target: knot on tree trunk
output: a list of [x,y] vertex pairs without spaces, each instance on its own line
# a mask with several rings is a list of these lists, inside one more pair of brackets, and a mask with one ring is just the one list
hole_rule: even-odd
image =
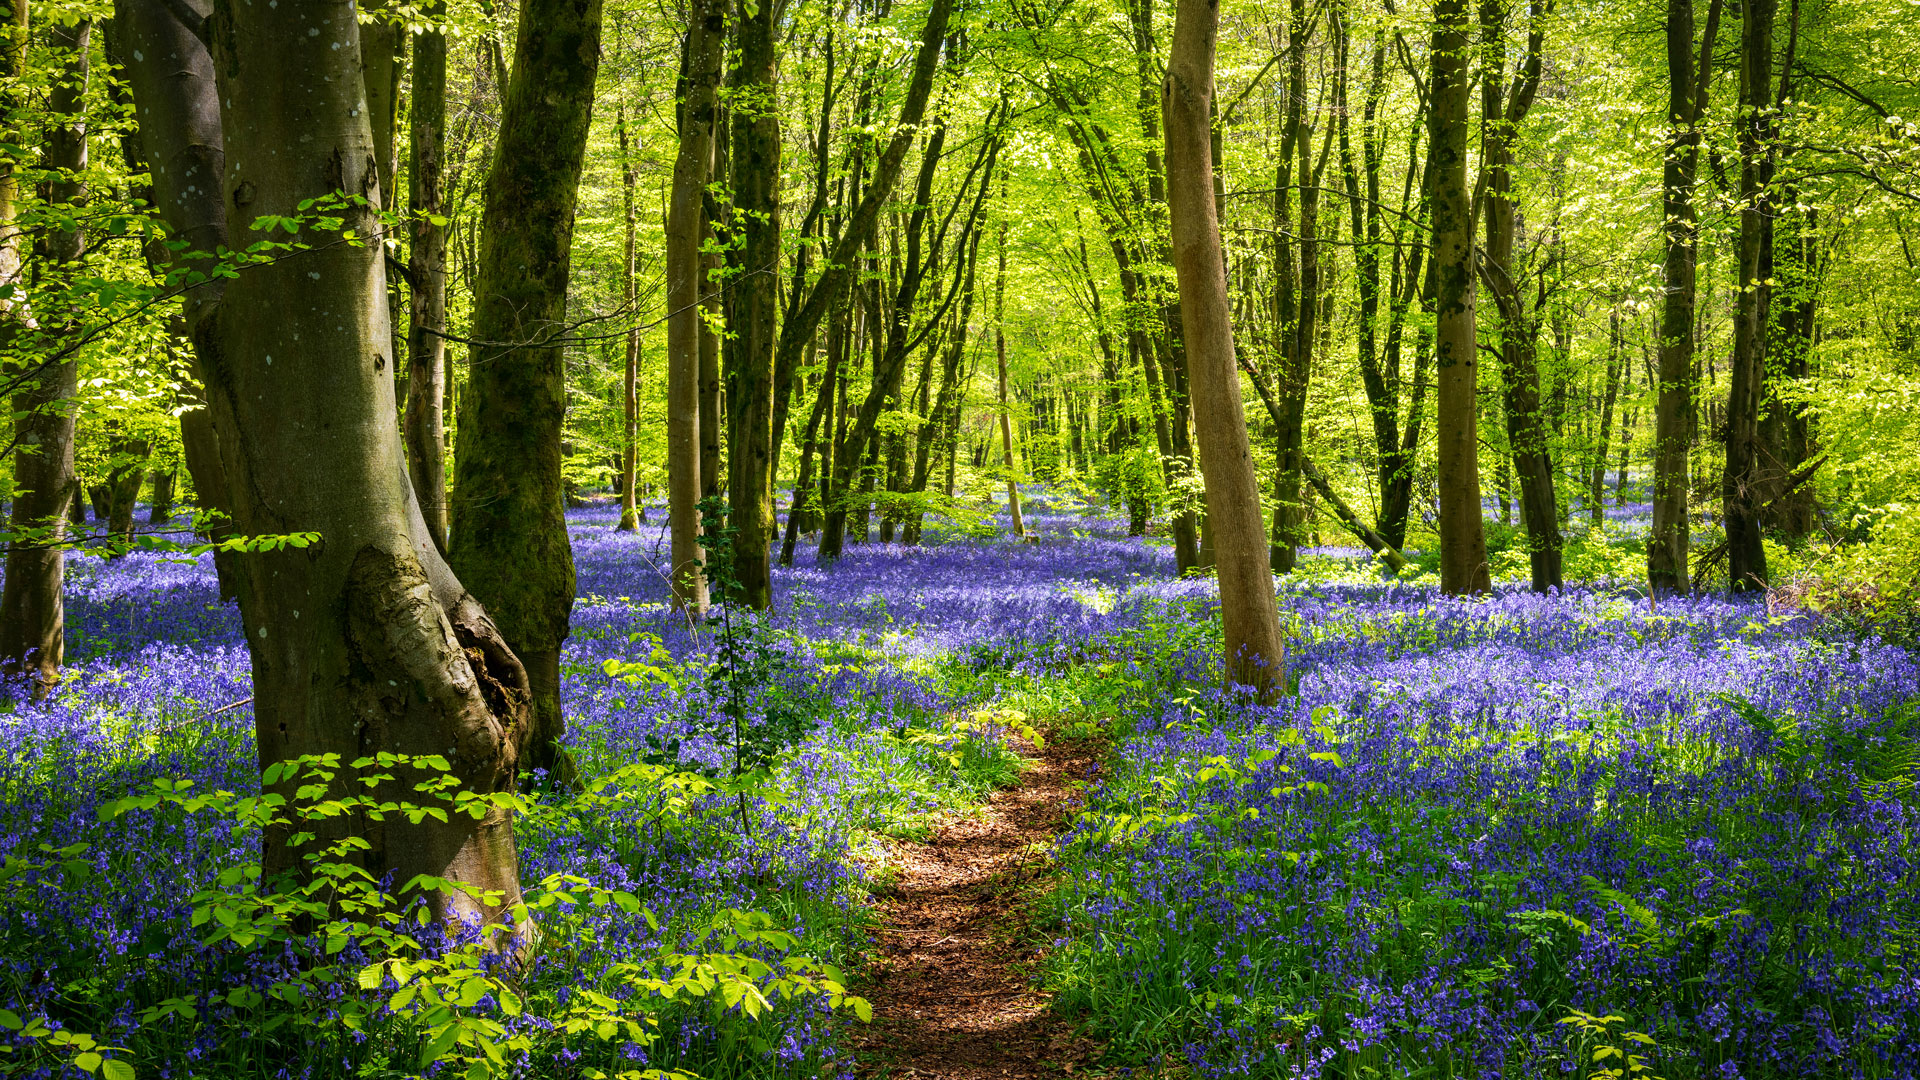
[[408,753],[444,753],[463,782],[482,792],[506,790],[514,780],[526,731],[531,698],[526,670],[480,606],[464,594],[448,603],[437,594],[411,548],[390,549],[369,545],[357,554],[349,571],[345,594],[349,636],[357,664],[361,708],[373,723],[389,727],[385,748]]

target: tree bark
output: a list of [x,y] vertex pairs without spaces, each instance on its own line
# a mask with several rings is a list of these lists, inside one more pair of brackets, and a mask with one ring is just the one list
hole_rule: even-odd
[[[487,795],[511,787],[526,729],[526,671],[435,549],[405,475],[388,354],[392,350],[381,246],[342,244],[334,231],[302,230],[293,241],[309,246],[296,258],[255,266],[189,305],[236,528],[246,535],[318,532],[316,545],[242,555],[237,590],[252,661],[257,742],[262,765],[308,754],[338,753],[348,762],[375,751],[444,755],[465,790]],[[174,75],[205,70],[191,45],[140,54],[132,80],[143,128],[164,118],[179,124],[145,132],[170,226],[184,234],[206,203],[160,163],[205,160],[206,146],[188,147],[213,100],[224,103],[220,145],[236,147],[216,188],[227,201],[225,229],[242,246],[259,216],[301,217],[300,202],[343,191],[374,198],[379,184],[360,64],[356,11],[346,0],[317,0],[311,4],[224,6],[211,23],[218,97],[206,99],[204,82]],[[302,851],[350,834],[368,842],[357,860],[375,877],[404,883],[424,873],[490,891],[426,897],[442,918],[493,917],[520,898],[517,861],[508,811],[496,807],[477,820],[460,813],[413,823],[400,814],[379,822],[355,815],[298,823],[318,836],[296,849],[285,829],[269,830],[262,857],[267,880],[305,868]],[[379,234],[371,209],[348,207],[343,224],[363,237]],[[171,16],[162,5],[127,0],[143,21]],[[336,781],[344,790],[362,790],[350,767]],[[291,799],[295,782],[288,777],[268,789]],[[412,797],[391,783],[374,794]]]
[[[75,470],[77,359],[70,351],[63,357],[37,364],[30,360],[6,373],[17,382],[12,404],[15,414],[15,490],[4,586],[0,588],[0,674],[28,678],[34,699],[43,698],[59,680],[64,651],[65,517],[69,498],[77,498]],[[91,19],[81,19],[70,25],[54,24],[50,41],[63,66],[48,96],[48,121],[41,163],[56,175],[47,188],[52,203],[76,215],[74,225],[52,229],[40,244],[50,277],[75,274],[88,247],[80,205],[88,193],[82,177],[87,167],[86,89],[90,74]],[[0,265],[0,287],[17,287],[19,258],[12,231],[11,199],[0,211],[0,246],[11,250]],[[0,333],[18,335],[28,331],[33,315],[16,295],[0,313]],[[71,312],[44,312],[52,345],[59,345]],[[13,30],[24,47],[27,11],[24,2],[17,2]],[[7,57],[17,73],[18,53]]]
[[638,319],[637,254],[638,215],[635,195],[636,170],[623,100],[618,103],[616,124],[620,151],[624,229],[621,270],[623,307],[630,324],[624,336],[622,438],[619,471],[620,513],[616,526],[617,531],[638,532],[640,520],[636,482],[636,449],[638,430],[638,374],[641,332]]
[[1768,574],[1761,532],[1761,509],[1769,494],[1759,426],[1766,374],[1769,287],[1765,265],[1774,211],[1768,191],[1772,180],[1772,122],[1770,118],[1773,29],[1777,0],[1746,0],[1743,6],[1741,112],[1737,128],[1741,155],[1738,287],[1734,318],[1735,339],[1729,380],[1722,493],[1723,515],[1727,537],[1729,587],[1734,593],[1766,589]]
[[[447,86],[446,77],[447,43],[444,32],[430,25],[414,41],[410,130],[408,269],[412,299],[408,307],[408,367],[405,436],[409,474],[428,529],[443,552],[447,545],[448,506],[446,493],[444,400],[448,382],[445,363],[447,212],[443,182]],[[444,0],[435,0],[422,10],[429,22],[444,18]]]
[[730,157],[732,206],[728,260],[731,272],[724,357],[727,407],[729,524],[734,531],[731,575],[738,600],[762,611],[772,605],[769,548],[774,517],[773,502],[775,351],[780,324],[778,295],[782,216],[779,195],[782,150],[777,95],[779,80],[779,31],[771,1],[743,7],[736,21],[736,52],[731,80]]
[[1483,0],[1481,7],[1485,69],[1482,76],[1482,176],[1485,249],[1478,268],[1496,307],[1495,333],[1501,365],[1504,415],[1513,465],[1520,487],[1520,507],[1526,531],[1532,588],[1541,594],[1562,585],[1562,537],[1559,526],[1547,421],[1543,409],[1537,351],[1539,311],[1528,309],[1524,268],[1514,260],[1520,217],[1513,190],[1514,139],[1532,104],[1539,81],[1546,10],[1542,0],[1532,0],[1527,51],[1509,87],[1506,70],[1505,34],[1506,0]]
[[704,196],[709,179],[717,120],[715,94],[725,39],[723,0],[692,0],[682,66],[678,139],[666,227],[666,260],[668,327],[667,447],[671,591],[675,608],[702,618],[709,603],[703,566],[698,503],[703,496],[701,377],[703,268]]
[[1689,590],[1689,455],[1693,434],[1698,224],[1693,200],[1700,145],[1699,125],[1706,103],[1722,0],[1711,0],[1696,66],[1694,55],[1694,14],[1691,0],[1667,0],[1666,29],[1668,72],[1668,128],[1663,176],[1663,295],[1660,317],[1655,422],[1652,522],[1647,546],[1649,586],[1656,594],[1683,594]]
[[1485,545],[1478,460],[1477,361],[1471,196],[1466,180],[1470,80],[1467,0],[1436,0],[1432,43],[1431,106],[1429,113],[1432,183],[1432,257],[1436,283],[1436,410],[1442,589],[1448,596],[1483,593],[1491,590]]
[[456,483],[452,502],[453,566],[495,619],[515,654],[524,662],[534,698],[527,768],[546,771],[553,782],[570,783],[572,765],[560,744],[559,657],[575,592],[574,564],[564,513],[562,426],[566,401],[564,342],[571,241],[599,57],[602,10],[599,0],[528,0],[520,12],[514,61],[486,190],[473,307],[469,381],[457,432]]
[[1008,367],[1006,357],[1004,307],[1007,261],[1006,256],[1007,224],[1003,217],[998,230],[996,283],[995,288],[995,340],[998,398],[998,422],[1002,445],[1002,458],[1013,536],[1024,537],[1026,532],[1022,515],[1013,443]]
[[151,500],[148,521],[149,526],[160,526],[170,524],[173,516],[175,484],[176,475],[173,466],[162,469],[154,469],[151,474]]
[[1284,654],[1266,548],[1258,488],[1248,440],[1234,348],[1223,257],[1211,181],[1210,119],[1218,12],[1217,0],[1180,0],[1162,93],[1173,258],[1179,287],[1181,317],[1205,479],[1208,520],[1215,536],[1226,660],[1231,678],[1270,697],[1281,681]]
[[[153,187],[155,204],[181,248],[172,252],[170,272],[184,287],[180,321],[193,347],[193,380],[182,392],[190,399],[180,413],[183,453],[199,509],[210,519],[202,531],[215,541],[232,536],[233,509],[213,415],[205,392],[207,358],[218,356],[217,325],[210,316],[219,309],[228,278],[214,272],[216,254],[228,241],[222,188],[225,165],[222,119],[212,59],[204,40],[204,19],[189,2],[178,12],[164,0],[116,0],[114,26],[126,42],[119,54],[135,60],[126,66],[139,133]],[[242,583],[236,552],[218,551],[214,555],[222,600],[238,600]]]

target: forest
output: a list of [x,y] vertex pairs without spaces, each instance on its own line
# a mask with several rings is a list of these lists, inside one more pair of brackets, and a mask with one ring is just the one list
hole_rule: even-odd
[[0,543],[0,1077],[425,1080],[749,1080],[1073,1077],[1598,1080],[1899,1080],[1920,1074],[1920,0],[8,0],[0,45]]

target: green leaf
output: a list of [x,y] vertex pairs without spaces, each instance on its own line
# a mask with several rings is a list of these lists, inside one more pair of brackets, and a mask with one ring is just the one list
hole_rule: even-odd
[[135,1080],[136,1074],[134,1067],[123,1059],[112,1059],[104,1062],[102,1068],[102,1076],[107,1080]]

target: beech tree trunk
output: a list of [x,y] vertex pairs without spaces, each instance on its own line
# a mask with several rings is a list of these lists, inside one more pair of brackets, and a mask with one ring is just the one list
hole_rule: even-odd
[[1481,13],[1485,67],[1482,77],[1482,184],[1486,197],[1480,213],[1485,229],[1485,249],[1478,268],[1496,307],[1495,333],[1502,377],[1503,409],[1514,470],[1519,483],[1521,516],[1526,530],[1532,589],[1541,594],[1562,585],[1562,537],[1556,505],[1554,474],[1538,366],[1539,305],[1528,308],[1525,267],[1514,256],[1521,220],[1513,189],[1514,139],[1535,98],[1542,61],[1544,12],[1541,0],[1532,3],[1527,51],[1509,87],[1506,70],[1505,29],[1507,10],[1505,0],[1482,0]]
[[1432,43],[1431,106],[1429,113],[1432,183],[1432,257],[1436,283],[1436,410],[1442,589],[1448,596],[1483,593],[1491,590],[1485,545],[1478,458],[1477,354],[1471,196],[1466,179],[1470,84],[1467,0],[1436,0]]
[[1760,434],[1760,411],[1766,378],[1769,287],[1765,262],[1774,209],[1768,192],[1772,179],[1772,122],[1765,113],[1771,102],[1773,25],[1778,0],[1746,0],[1743,6],[1741,110],[1738,128],[1741,156],[1738,285],[1734,316],[1735,341],[1729,376],[1722,496],[1730,589],[1736,593],[1766,589],[1768,572],[1761,531],[1761,509],[1767,495],[1767,471]]
[[1721,0],[1711,1],[1695,64],[1693,0],[1667,0],[1666,25],[1668,72],[1668,128],[1663,171],[1663,297],[1660,315],[1653,465],[1652,522],[1647,545],[1649,586],[1658,594],[1683,594],[1689,590],[1689,455],[1693,434],[1698,222],[1693,199],[1701,140],[1698,127],[1706,106]]
[[[68,500],[78,497],[75,475],[75,418],[73,400],[77,392],[77,358],[70,354],[64,359],[6,373],[19,381],[11,403],[15,413],[15,488],[4,587],[0,587],[0,674],[28,678],[34,699],[43,698],[57,682],[64,657],[64,538]],[[64,66],[48,97],[49,119],[42,158],[45,168],[60,171],[48,187],[52,202],[77,210],[86,196],[87,134],[84,106],[90,71],[91,19],[81,19],[70,25],[54,24],[50,38]],[[49,276],[64,276],[75,272],[87,249],[87,235],[78,223],[49,232],[39,246]],[[21,262],[13,230],[12,190],[0,193],[0,287],[16,286]],[[0,309],[0,335],[28,333],[36,313],[9,299],[10,310]],[[69,312],[40,312],[55,343]],[[17,3],[12,29],[24,49],[27,11],[24,3]],[[8,64],[17,73],[20,56],[9,49]]]
[[529,0],[520,11],[514,61],[486,190],[473,307],[469,380],[457,432],[456,481],[452,502],[453,566],[496,620],[510,647],[525,665],[534,699],[527,768],[546,771],[554,782],[571,782],[572,765],[560,745],[559,658],[575,593],[574,563],[564,515],[562,424],[566,400],[564,341],[572,233],[600,50],[600,0]]
[[[405,436],[409,474],[427,526],[437,544],[446,551],[448,516],[445,468],[445,396],[448,382],[445,362],[447,209],[443,187],[447,84],[446,79],[447,42],[444,33],[429,26],[414,41],[411,102],[409,183],[410,239],[408,266],[411,288],[409,309],[407,403],[405,415]],[[423,9],[430,22],[444,17],[444,0],[436,0]]]
[[176,475],[173,466],[163,469],[156,469],[151,472],[151,500],[148,521],[149,526],[158,526],[170,523],[173,515]]
[[617,131],[620,153],[624,223],[624,240],[622,252],[622,281],[623,307],[630,324],[624,338],[622,438],[617,485],[621,502],[616,530],[637,533],[640,521],[636,476],[636,448],[638,429],[638,371],[640,355],[640,330],[637,306],[637,247],[638,217],[635,194],[636,170],[623,100],[618,104]]
[[[483,794],[511,788],[527,731],[527,675],[494,625],[441,559],[406,476],[395,406],[384,267],[380,246],[340,244],[336,233],[307,231],[293,237],[311,250],[189,294],[189,322],[204,377],[226,496],[238,530],[249,535],[318,532],[316,545],[240,556],[236,584],[253,670],[257,745],[263,765],[306,754],[339,753],[347,762],[377,751],[445,755],[464,789]],[[161,0],[122,0],[134,41],[160,46],[136,51],[130,77],[162,209],[177,236],[223,231],[244,245],[258,216],[300,217],[300,202],[343,190],[381,202],[353,5],[342,0],[223,8],[209,26],[214,58]],[[494,917],[520,897],[510,815],[496,808],[477,820],[460,813],[414,823],[397,814],[378,822],[353,815],[303,824],[323,843],[350,834],[368,842],[358,861],[377,879],[434,875],[493,892],[488,899],[465,892],[426,898],[440,917]],[[269,880],[306,865],[283,829],[264,837],[263,865]],[[365,237],[378,234],[372,209],[349,208],[344,225]],[[221,145],[238,147],[215,184],[203,171]],[[339,790],[361,790],[356,770],[342,769]],[[204,122],[217,115],[222,129],[210,144]],[[293,797],[290,777],[269,789]],[[225,199],[224,223],[206,218]]]
[[736,52],[730,83],[730,186],[732,197],[728,262],[733,275],[727,299],[727,338],[724,344],[728,444],[727,452],[729,524],[733,530],[732,571],[739,600],[760,611],[771,606],[770,546],[773,526],[773,418],[775,391],[775,345],[780,326],[778,293],[782,218],[779,193],[782,145],[776,96],[779,82],[779,33],[771,1],[742,8],[735,22]]
[[1250,450],[1236,364],[1224,264],[1211,180],[1210,120],[1218,14],[1217,0],[1179,0],[1162,94],[1173,258],[1179,287],[1181,319],[1205,480],[1207,517],[1215,539],[1227,666],[1231,678],[1270,696],[1281,682],[1284,654],[1266,548],[1258,488]]
[[1003,218],[999,228],[997,251],[998,260],[995,291],[995,343],[997,368],[998,422],[1002,445],[1002,457],[1013,536],[1025,537],[1013,444],[1004,325],[1004,298],[1007,266],[1006,255],[1007,225]]
[[715,92],[724,45],[724,4],[717,0],[692,0],[682,66],[678,140],[666,226],[666,266],[668,321],[667,442],[671,593],[675,607],[700,618],[709,604],[701,545],[699,502],[703,495],[701,379],[703,262],[704,196],[712,161],[716,116]]

